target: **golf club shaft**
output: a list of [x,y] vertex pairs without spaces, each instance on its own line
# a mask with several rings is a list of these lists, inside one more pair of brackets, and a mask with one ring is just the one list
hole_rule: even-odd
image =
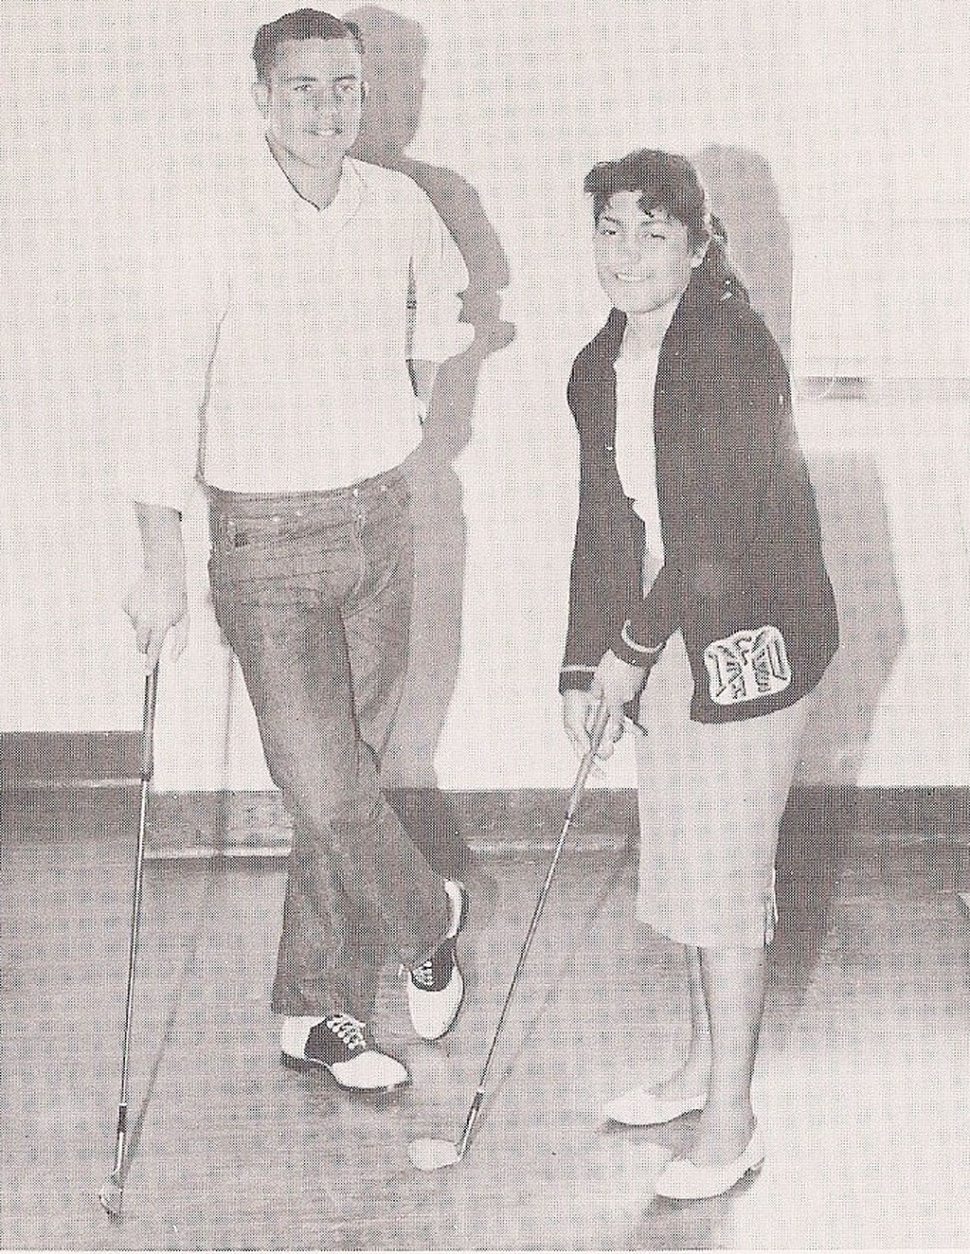
[[153,740],[158,671],[158,664],[146,677],[145,685],[141,747],[140,788],[140,803],[129,943],[128,965],[119,1104],[114,1165],[112,1177],[119,1184],[124,1160],[127,1120],[129,1063],[135,971],[140,927],[141,904],[149,785],[153,774]]
[[487,1077],[514,990],[529,953],[566,838],[609,719],[609,710],[605,703],[600,703],[588,748],[581,761],[568,803],[565,818],[549,868],[535,907],[502,1008],[484,1065],[477,1090],[469,1110],[459,1143],[458,1157],[463,1156],[469,1140],[472,1128],[483,1100]]

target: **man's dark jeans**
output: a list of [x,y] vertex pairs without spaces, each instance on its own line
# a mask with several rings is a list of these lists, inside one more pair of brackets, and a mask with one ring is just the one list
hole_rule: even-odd
[[295,826],[272,1006],[277,1014],[300,1015],[346,1012],[365,1020],[371,1015],[380,968],[390,949],[407,968],[419,964],[447,933],[448,909],[442,882],[400,824],[380,789],[379,764],[401,694],[407,661],[414,560],[407,484],[398,470],[338,491],[272,496],[210,491],[211,554],[209,568],[217,620],[239,661],[254,709],[269,770]]

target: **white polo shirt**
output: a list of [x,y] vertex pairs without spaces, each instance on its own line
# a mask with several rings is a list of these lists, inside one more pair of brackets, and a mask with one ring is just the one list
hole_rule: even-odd
[[180,246],[159,262],[151,377],[144,388],[144,456],[131,491],[133,499],[183,509],[197,474],[208,484],[230,491],[273,493],[337,489],[388,470],[401,463],[421,440],[420,420],[407,359],[441,362],[467,348],[474,328],[457,320],[468,275],[459,251],[425,193],[406,175],[345,157],[336,198],[321,211],[297,195],[266,146],[250,171],[234,172],[231,194],[187,204]]

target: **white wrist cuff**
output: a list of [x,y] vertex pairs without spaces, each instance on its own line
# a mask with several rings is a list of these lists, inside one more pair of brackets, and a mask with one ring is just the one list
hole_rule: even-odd
[[634,640],[630,634],[630,620],[626,620],[623,625],[620,635],[623,642],[627,647],[633,651],[646,657],[655,657],[664,649],[664,644],[654,647],[647,647],[639,644]]

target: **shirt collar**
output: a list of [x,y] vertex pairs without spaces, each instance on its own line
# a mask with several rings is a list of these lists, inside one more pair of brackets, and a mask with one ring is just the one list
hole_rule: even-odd
[[337,229],[357,213],[365,194],[366,185],[358,162],[348,157],[344,157],[336,194],[330,204],[319,210],[295,191],[273,154],[264,136],[261,147],[262,155],[253,185],[254,199],[258,208],[272,214],[283,213],[308,223]]

